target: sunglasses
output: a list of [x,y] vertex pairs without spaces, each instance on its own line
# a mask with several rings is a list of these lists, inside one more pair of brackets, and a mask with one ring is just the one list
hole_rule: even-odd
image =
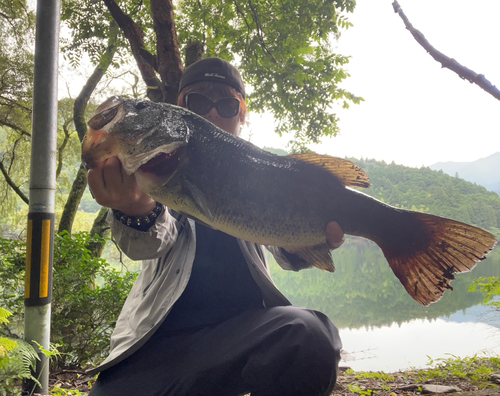
[[202,116],[208,113],[215,107],[220,116],[224,118],[232,118],[238,115],[240,110],[240,101],[235,97],[230,97],[221,99],[214,103],[209,97],[198,93],[192,92],[186,95],[186,102],[187,108],[197,114]]

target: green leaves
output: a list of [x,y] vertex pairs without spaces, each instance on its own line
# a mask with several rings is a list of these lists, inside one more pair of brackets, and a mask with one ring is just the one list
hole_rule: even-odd
[[[100,237],[91,235],[87,233],[76,233],[71,235],[63,233],[56,236],[54,256],[54,280],[52,313],[52,340],[60,344],[59,350],[63,353],[60,357],[58,363],[59,367],[80,367],[89,361],[94,362],[106,356],[109,348],[109,338],[119,313],[137,275],[128,272],[122,273],[113,269],[104,259],[92,257],[91,252],[86,248],[90,243],[101,241]],[[67,287],[70,283],[71,289]]]
[[[23,379],[28,379],[37,380],[31,375],[31,370],[35,368],[36,360],[39,359],[35,350],[30,344],[21,339],[16,339],[0,336],[0,393],[9,395],[20,394],[20,389],[16,386],[19,381]],[[9,322],[8,318],[12,315],[10,312],[2,307],[0,307],[0,324],[7,325]]]
[[498,297],[500,294],[500,277],[482,277],[475,280],[470,287],[470,292],[480,291],[484,297],[483,304],[491,307],[500,312],[500,301],[498,301]]
[[189,40],[199,40],[205,44],[208,56],[218,56],[230,61],[239,60],[241,72],[246,83],[252,87],[248,100],[250,109],[257,112],[272,111],[277,123],[276,132],[281,135],[288,132],[294,132],[293,150],[302,147],[309,142],[319,142],[322,136],[335,136],[338,132],[335,106],[349,107],[349,103],[359,103],[362,99],[338,87],[349,74],[343,69],[349,58],[333,52],[330,43],[340,34],[340,30],[351,26],[343,12],[353,12],[354,1],[323,1],[271,0],[251,1],[235,0],[231,2],[222,2],[213,0],[201,2],[185,0],[180,5],[177,17],[180,44],[185,46]]
[[[51,341],[60,344],[59,352],[48,351],[47,355],[56,353],[58,360],[51,363],[66,368],[80,367],[87,362],[100,360],[106,355],[109,348],[109,339],[116,320],[126,298],[136,278],[136,274],[128,272],[120,272],[114,269],[102,258],[94,258],[86,246],[92,242],[99,242],[102,238],[85,233],[76,233],[71,235],[64,233],[56,236],[54,246],[54,263]],[[22,329],[24,306],[24,261],[26,245],[17,241],[0,238],[0,276],[2,283],[0,290],[0,306],[8,308],[13,314],[8,329],[5,325],[0,328],[0,335],[10,339],[15,334],[22,334]],[[0,308],[0,323],[4,320],[8,320],[9,315]],[[1,350],[0,346],[0,377],[1,375]],[[20,323],[21,327],[15,327]]]

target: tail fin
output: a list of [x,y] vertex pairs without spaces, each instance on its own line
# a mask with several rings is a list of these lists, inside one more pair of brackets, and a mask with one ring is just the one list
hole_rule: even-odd
[[491,233],[463,223],[423,213],[414,212],[417,221],[421,223],[422,228],[428,235],[427,242],[416,251],[396,251],[380,245],[393,271],[413,299],[425,306],[439,300],[446,289],[453,289],[450,285],[455,273],[467,272],[473,269],[478,261],[482,261],[495,246],[497,241]]

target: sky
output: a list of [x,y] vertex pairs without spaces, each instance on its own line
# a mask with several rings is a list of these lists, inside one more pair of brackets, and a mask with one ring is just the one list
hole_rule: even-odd
[[[351,76],[341,86],[366,100],[359,105],[352,105],[349,110],[338,109],[341,132],[337,137],[324,139],[322,144],[310,147],[316,152],[341,157],[369,158],[414,167],[428,166],[438,162],[454,161],[467,162],[483,158],[500,151],[500,102],[477,86],[461,79],[452,71],[442,68],[414,39],[399,16],[393,12],[392,0],[358,0],[354,13],[347,15],[354,26],[343,33],[337,45],[337,52],[353,57],[347,67]],[[479,74],[483,74],[494,85],[500,86],[500,24],[498,20],[500,5],[499,0],[480,0],[475,2],[460,0],[399,0],[400,5],[414,27],[419,30],[436,49]],[[272,132],[272,116],[250,115],[251,124],[244,132],[258,146],[285,148],[289,138],[280,138]]]

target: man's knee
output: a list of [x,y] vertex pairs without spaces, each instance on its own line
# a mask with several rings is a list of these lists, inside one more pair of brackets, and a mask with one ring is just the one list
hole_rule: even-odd
[[320,312],[298,307],[279,307],[284,308],[280,314],[288,316],[289,330],[297,341],[301,343],[306,350],[309,349],[313,352],[315,356],[321,356],[325,355],[328,360],[332,355],[339,359],[342,346],[338,330],[328,317]]
[[250,359],[244,371],[244,377],[253,377],[251,382],[265,384],[278,395],[307,394],[315,395],[325,394],[332,389],[335,384],[340,356],[341,343],[337,328],[333,324],[323,313],[296,307],[277,307],[271,309],[276,325],[274,333],[267,341]]

